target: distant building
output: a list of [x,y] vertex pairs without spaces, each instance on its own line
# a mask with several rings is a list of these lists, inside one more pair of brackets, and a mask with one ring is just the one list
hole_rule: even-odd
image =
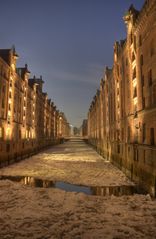
[[81,130],[80,128],[81,134],[81,135],[83,138],[87,138],[88,136],[88,120],[86,119],[84,119],[82,123]]
[[75,136],[79,136],[80,134],[80,129],[76,127],[73,127],[73,135]]
[[59,123],[58,136],[61,138],[68,138],[70,135],[70,126],[68,122],[64,113],[62,112],[60,112],[59,115]]
[[156,109],[156,23],[156,0],[146,1],[140,12],[135,9],[132,5],[127,12],[124,17],[127,28],[127,39],[114,43],[114,63],[112,69],[106,67],[103,78],[100,84],[100,89],[96,94],[90,106],[88,114],[88,134],[89,140],[106,159],[111,161],[115,164],[129,176],[133,180],[144,187],[147,191],[156,196]]
[[[14,159],[18,159],[34,153],[38,150],[46,146],[58,143],[60,141],[59,128],[59,118],[60,114],[53,102],[49,99],[47,94],[42,91],[43,82],[42,77],[36,78],[36,76],[29,78],[30,74],[27,64],[22,68],[16,68],[16,61],[18,57],[14,47],[10,49],[0,49],[0,165],[4,165]],[[62,135],[65,137],[69,135],[69,125],[63,113],[62,114]]]

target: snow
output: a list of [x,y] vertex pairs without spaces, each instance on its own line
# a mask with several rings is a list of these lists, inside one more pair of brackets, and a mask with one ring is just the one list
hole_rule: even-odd
[[133,185],[133,183],[118,169],[107,161],[105,160],[90,147],[80,140],[69,141],[64,144],[51,148],[37,155],[3,169],[0,170],[0,175],[19,175],[35,177],[39,177],[43,179],[58,181],[62,181],[75,184],[87,186],[100,186],[123,185]]
[[[83,193],[69,192],[54,188],[37,188],[6,180],[0,180],[0,239],[24,239],[28,238],[35,239],[101,239],[107,238],[112,239],[139,238],[156,238],[156,200],[152,199],[149,195],[139,195],[123,196],[117,197],[112,195],[104,197],[87,195]],[[83,185],[118,185],[131,184],[131,182],[117,169],[109,163],[105,161],[91,148],[81,142],[75,142],[73,141],[50,149],[19,163],[0,170],[0,175],[16,175],[33,176],[43,178],[54,179],[72,183],[79,183]]]

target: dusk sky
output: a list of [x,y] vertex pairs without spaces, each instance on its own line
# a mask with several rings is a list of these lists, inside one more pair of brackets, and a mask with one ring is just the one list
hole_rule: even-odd
[[18,66],[22,66],[27,63],[32,76],[34,75],[38,76],[42,75],[44,81],[45,81],[43,89],[54,102],[60,111],[64,111],[69,122],[75,126],[80,126],[83,119],[87,117],[87,113],[92,99],[100,85],[100,79],[102,78],[105,66],[111,67],[113,62],[113,45],[115,41],[126,38],[126,29],[122,18],[124,14],[128,9],[131,3],[139,10],[142,6],[145,0],[26,0],[3,0],[0,6],[0,48],[11,48],[14,44],[17,52],[20,57],[18,61]]

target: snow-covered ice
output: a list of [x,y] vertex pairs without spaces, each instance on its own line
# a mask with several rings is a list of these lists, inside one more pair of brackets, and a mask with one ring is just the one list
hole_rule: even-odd
[[35,177],[39,177],[43,179],[53,180],[58,181],[63,181],[76,184],[80,184],[90,186],[98,186],[121,185],[131,185],[133,184],[121,171],[111,164],[105,160],[95,151],[89,146],[82,141],[77,139],[69,141],[64,144],[53,147],[43,152],[25,160],[0,170],[0,175],[19,175]]
[[[151,199],[150,195],[141,195],[123,196],[119,197],[111,196],[104,197],[87,195],[83,193],[67,192],[54,188],[37,188],[24,185],[6,180],[0,180],[0,239],[24,239],[28,238],[35,239],[95,239],[101,238],[102,239],[148,238],[156,238],[156,200]],[[128,185],[132,184],[124,175],[123,173],[107,162],[90,147],[82,142],[70,141],[64,144],[54,147],[28,159],[0,170],[0,175],[20,175],[38,177],[45,179],[58,180],[77,184],[94,186],[109,185]]]

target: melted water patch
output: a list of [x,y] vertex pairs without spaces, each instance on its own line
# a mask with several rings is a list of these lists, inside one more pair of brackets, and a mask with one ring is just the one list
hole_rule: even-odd
[[112,186],[87,186],[72,184],[64,182],[59,181],[43,180],[39,178],[37,178],[26,176],[0,176],[0,180],[10,180],[14,182],[18,182],[24,185],[28,185],[33,187],[50,188],[56,188],[61,189],[68,192],[81,192],[90,195],[106,196],[113,195],[118,196],[127,195],[131,195],[137,192],[135,186],[130,185]]

